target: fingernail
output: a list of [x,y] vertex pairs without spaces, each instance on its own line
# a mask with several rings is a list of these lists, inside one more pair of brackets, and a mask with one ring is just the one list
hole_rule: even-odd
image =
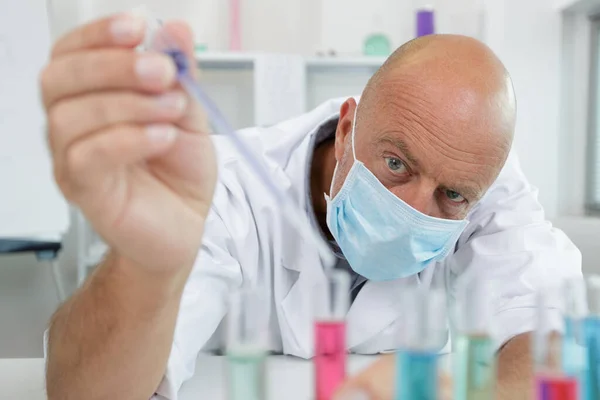
[[174,140],[177,134],[177,132],[175,128],[169,125],[151,125],[146,128],[146,134],[150,141],[158,143],[165,143],[170,142]]
[[187,100],[186,96],[181,93],[169,93],[160,96],[156,99],[157,101],[157,106],[161,109],[180,112],[184,111],[187,105]]
[[118,43],[128,43],[136,39],[140,38],[143,34],[145,24],[143,19],[138,16],[130,14],[124,14],[117,17],[110,25],[110,30],[113,37]]
[[136,73],[141,80],[147,82],[159,82],[163,84],[169,84],[175,77],[176,71],[173,62],[165,56],[157,54],[141,54],[137,61],[135,68]]
[[336,396],[334,400],[370,400],[370,396],[365,391],[359,390],[352,390],[343,393],[337,396]]

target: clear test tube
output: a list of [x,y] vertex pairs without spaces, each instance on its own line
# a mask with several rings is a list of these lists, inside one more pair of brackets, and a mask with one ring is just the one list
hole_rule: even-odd
[[406,311],[405,318],[405,327],[401,339],[401,347],[396,354],[396,376],[395,399],[438,400],[439,384],[439,352],[447,341],[448,335],[445,291],[437,288],[429,289],[422,287],[414,288],[406,288],[403,298]]
[[585,352],[585,361],[586,367],[584,375],[582,379],[583,400],[595,400],[600,399],[600,276],[596,275],[592,275],[586,278],[586,286],[588,305],[588,315],[585,319],[583,328],[584,332]]
[[266,400],[266,375],[265,364],[267,352],[268,325],[265,302],[269,301],[259,288],[243,288],[233,292],[230,298],[230,306],[227,320],[228,334],[227,356],[228,396],[229,400]]
[[493,309],[492,311],[493,287],[488,280],[481,279],[474,275],[465,275],[457,286],[456,300],[454,312],[454,327],[456,333],[453,378],[455,400],[486,400],[495,398],[496,378],[494,343],[491,335],[493,330],[492,321]]
[[[537,313],[536,330],[534,334],[534,357],[536,381],[536,400],[577,400],[579,391],[578,378],[565,374],[562,361],[564,348],[563,338],[556,330],[556,323],[564,320],[565,307],[564,288],[560,286],[540,290],[537,295]],[[563,315],[556,317],[559,310]]]
[[315,353],[314,360],[315,382],[315,400],[330,400],[346,377],[347,350],[346,345],[346,315],[348,311],[350,302],[350,278],[347,272],[340,270],[332,270],[327,273],[325,284],[318,285],[313,293],[314,309],[314,343]]
[[562,293],[564,321],[564,331],[562,337],[562,354],[561,358],[562,372],[566,375],[580,379],[580,385],[583,381],[586,367],[585,364],[585,339],[584,334],[585,324],[588,314],[585,281],[581,278],[572,278],[564,281],[562,285]]

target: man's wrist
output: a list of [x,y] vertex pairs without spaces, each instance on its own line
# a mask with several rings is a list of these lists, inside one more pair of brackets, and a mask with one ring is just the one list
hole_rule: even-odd
[[179,301],[193,265],[186,266],[179,268],[172,268],[162,271],[146,268],[111,250],[105,260],[94,274],[93,280],[118,296],[139,298],[139,296],[147,297],[148,304],[157,303],[157,305],[165,305],[171,301]]

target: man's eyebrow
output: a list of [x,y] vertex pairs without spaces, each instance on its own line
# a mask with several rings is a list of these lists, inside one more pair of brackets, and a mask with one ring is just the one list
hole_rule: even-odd
[[408,146],[402,139],[389,137],[390,136],[382,136],[377,142],[378,144],[387,143],[392,145],[398,148],[410,163],[417,167],[419,163],[409,150]]

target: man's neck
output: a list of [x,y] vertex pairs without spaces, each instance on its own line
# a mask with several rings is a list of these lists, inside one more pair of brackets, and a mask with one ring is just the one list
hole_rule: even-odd
[[334,170],[336,165],[334,139],[330,139],[325,141],[316,147],[313,155],[310,178],[311,199],[316,218],[323,232],[330,238],[331,237],[326,221],[327,204],[323,195],[325,193],[329,195]]

